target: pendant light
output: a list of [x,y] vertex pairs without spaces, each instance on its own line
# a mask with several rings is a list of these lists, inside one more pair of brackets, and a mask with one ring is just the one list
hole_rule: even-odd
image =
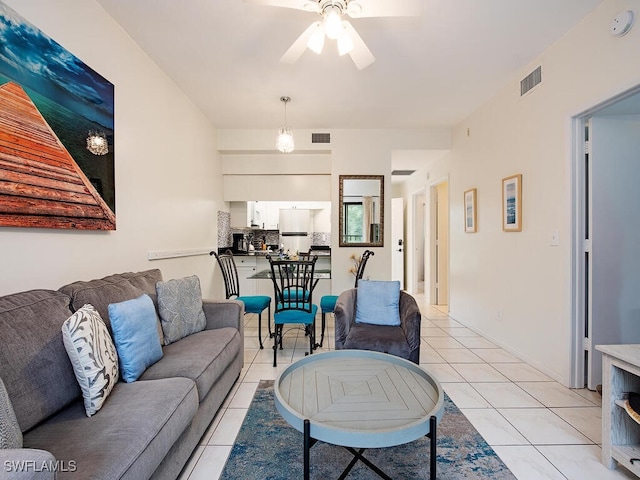
[[276,142],[276,148],[281,152],[285,153],[289,153],[293,151],[294,147],[294,141],[293,134],[291,128],[287,124],[286,109],[287,103],[291,101],[291,98],[287,96],[280,97],[280,101],[284,103],[285,117],[284,125],[279,128],[278,134]]

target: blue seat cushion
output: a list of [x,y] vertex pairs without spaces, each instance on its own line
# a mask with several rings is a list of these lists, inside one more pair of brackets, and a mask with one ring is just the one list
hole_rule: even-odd
[[237,300],[242,301],[245,306],[245,312],[250,313],[259,314],[270,305],[271,301],[271,297],[267,296],[261,296],[243,296],[237,297]]
[[331,313],[334,311],[335,307],[338,297],[337,295],[326,295],[321,297],[320,306],[322,313]]
[[311,312],[307,312],[300,310],[286,310],[282,312],[276,312],[274,315],[274,323],[277,324],[296,323],[299,324],[313,324],[318,308],[314,303],[311,307]]

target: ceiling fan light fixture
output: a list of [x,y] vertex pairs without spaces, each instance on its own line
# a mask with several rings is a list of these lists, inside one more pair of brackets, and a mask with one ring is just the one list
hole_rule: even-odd
[[354,43],[347,33],[343,27],[342,34],[338,37],[337,41],[338,51],[339,55],[342,56],[352,51],[354,47]]
[[287,96],[280,97],[280,101],[284,103],[285,115],[285,120],[284,124],[279,128],[278,133],[276,140],[276,147],[280,152],[285,153],[291,153],[294,149],[294,141],[293,134],[291,128],[287,125],[286,114],[286,107],[287,103],[291,101],[291,98]]
[[317,22],[317,27],[313,34],[310,37],[307,43],[307,47],[311,50],[317,54],[321,53],[323,49],[325,38],[325,33],[323,25],[319,22]]
[[335,40],[339,37],[343,29],[342,24],[342,10],[337,6],[332,5],[327,7],[324,11],[323,15],[324,19],[324,29],[328,38]]

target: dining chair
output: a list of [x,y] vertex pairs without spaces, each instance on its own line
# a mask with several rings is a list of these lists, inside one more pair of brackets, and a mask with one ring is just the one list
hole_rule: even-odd
[[305,353],[310,355],[315,347],[315,318],[318,308],[313,302],[313,291],[318,281],[314,278],[315,264],[318,256],[305,256],[297,260],[273,258],[268,254],[271,271],[271,278],[273,283],[275,304],[274,315],[274,353],[273,366],[277,367],[277,349],[283,350],[284,324],[298,324],[304,326],[305,335],[309,337],[309,351]]
[[273,337],[271,326],[271,297],[262,295],[243,296],[240,294],[239,277],[233,254],[230,250],[226,250],[224,254],[219,254],[213,251],[209,254],[215,256],[223,276],[226,298],[238,300],[243,302],[245,307],[245,313],[252,313],[258,315],[258,336],[260,349],[263,349],[262,334],[262,312],[268,308],[267,318],[267,322],[269,337]]
[[[314,346],[318,347],[322,347],[326,325],[326,314],[334,312],[338,296],[339,295],[323,295],[320,300],[321,318],[321,333],[320,342]],[[358,282],[363,276],[366,264],[370,256],[374,256],[374,252],[369,250],[365,250],[360,259],[357,270],[355,273],[355,283],[354,288],[358,288]]]

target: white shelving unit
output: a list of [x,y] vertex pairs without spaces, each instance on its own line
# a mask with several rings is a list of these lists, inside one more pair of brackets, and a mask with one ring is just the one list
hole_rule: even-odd
[[602,430],[602,462],[607,468],[614,469],[619,463],[640,478],[640,425],[628,415],[623,405],[623,401],[629,392],[640,393],[640,345],[601,345],[596,347],[603,355]]

